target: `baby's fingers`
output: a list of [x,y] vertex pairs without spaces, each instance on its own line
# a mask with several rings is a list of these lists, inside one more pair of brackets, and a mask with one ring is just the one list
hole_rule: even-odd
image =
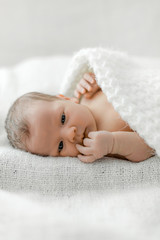
[[92,89],[93,90],[84,94],[86,98],[90,98],[101,88],[96,84],[97,83],[93,84]]
[[77,90],[77,88],[74,92],[74,96],[77,98],[78,98],[82,97],[80,96],[86,93],[86,91],[87,90],[83,89],[78,90],[80,89]]
[[88,92],[84,94],[85,98],[88,98],[86,99],[93,98],[91,97],[95,94],[92,92]]
[[87,80],[83,78],[80,82],[80,86],[87,90],[87,91],[91,91],[92,89],[91,83],[86,81]]
[[74,96],[79,99],[81,95],[76,89],[74,92]]
[[83,146],[79,144],[76,144],[76,147],[79,152],[85,155],[91,155],[92,153],[92,151],[90,147]]
[[93,84],[95,81],[95,75],[92,73],[85,73],[83,77],[83,78],[91,84]]
[[[83,77],[77,85],[75,91],[74,90],[74,95],[76,98],[80,98],[80,96],[85,94],[86,93],[90,92],[94,92],[93,89],[93,85],[96,83],[95,76],[93,73],[85,73]],[[88,96],[89,98],[89,95]]]
[[87,156],[82,155],[78,155],[79,160],[85,163],[91,163],[95,161],[96,160],[94,156],[93,155]]
[[86,89],[82,86],[79,84],[78,83],[76,90],[74,92],[74,96],[78,98],[80,98],[80,96],[86,93]]

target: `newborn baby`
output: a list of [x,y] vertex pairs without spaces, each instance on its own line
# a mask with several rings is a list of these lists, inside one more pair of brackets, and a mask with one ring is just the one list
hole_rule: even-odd
[[11,107],[8,113],[5,126],[8,136],[8,138],[12,146],[38,155],[47,156],[78,156],[79,159],[84,162],[93,162],[97,159],[99,159],[106,155],[129,160],[136,162],[142,161],[154,155],[154,150],[148,146],[140,136],[130,128],[128,124],[121,119],[120,115],[115,111],[111,103],[109,103],[106,96],[97,85],[95,75],[92,73],[85,73],[83,77],[78,84],[75,90],[73,98],[69,98],[62,95],[53,96],[35,92],[26,94],[17,99]]

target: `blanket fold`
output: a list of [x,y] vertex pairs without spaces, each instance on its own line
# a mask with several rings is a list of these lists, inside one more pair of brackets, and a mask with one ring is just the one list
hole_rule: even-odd
[[154,149],[156,154],[160,157],[160,90],[160,65],[151,61],[151,64],[138,57],[127,55],[129,54],[108,49],[98,48],[93,48],[89,49],[82,49],[73,56],[65,76],[61,89],[61,93],[69,96],[73,96],[73,91],[85,72],[94,72],[98,84],[106,95],[109,101],[120,115],[122,119],[128,123],[131,128],[139,134],[139,136],[143,138],[148,145]]

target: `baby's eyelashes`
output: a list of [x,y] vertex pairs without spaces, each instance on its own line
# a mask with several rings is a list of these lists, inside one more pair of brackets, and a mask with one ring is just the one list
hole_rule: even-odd
[[58,152],[62,152],[61,151],[63,148],[63,141],[62,141],[59,143]]
[[66,119],[64,112],[61,117],[61,122],[63,125],[65,121],[65,117]]

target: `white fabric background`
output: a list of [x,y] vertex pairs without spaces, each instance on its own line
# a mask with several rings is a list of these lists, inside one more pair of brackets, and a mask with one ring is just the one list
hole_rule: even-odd
[[82,48],[99,46],[104,47],[114,47],[119,50],[127,51],[132,54],[144,56],[160,56],[160,29],[159,25],[160,19],[160,0],[66,0],[0,0],[0,65],[9,65],[14,64],[24,59],[34,56],[60,54],[69,54]]

